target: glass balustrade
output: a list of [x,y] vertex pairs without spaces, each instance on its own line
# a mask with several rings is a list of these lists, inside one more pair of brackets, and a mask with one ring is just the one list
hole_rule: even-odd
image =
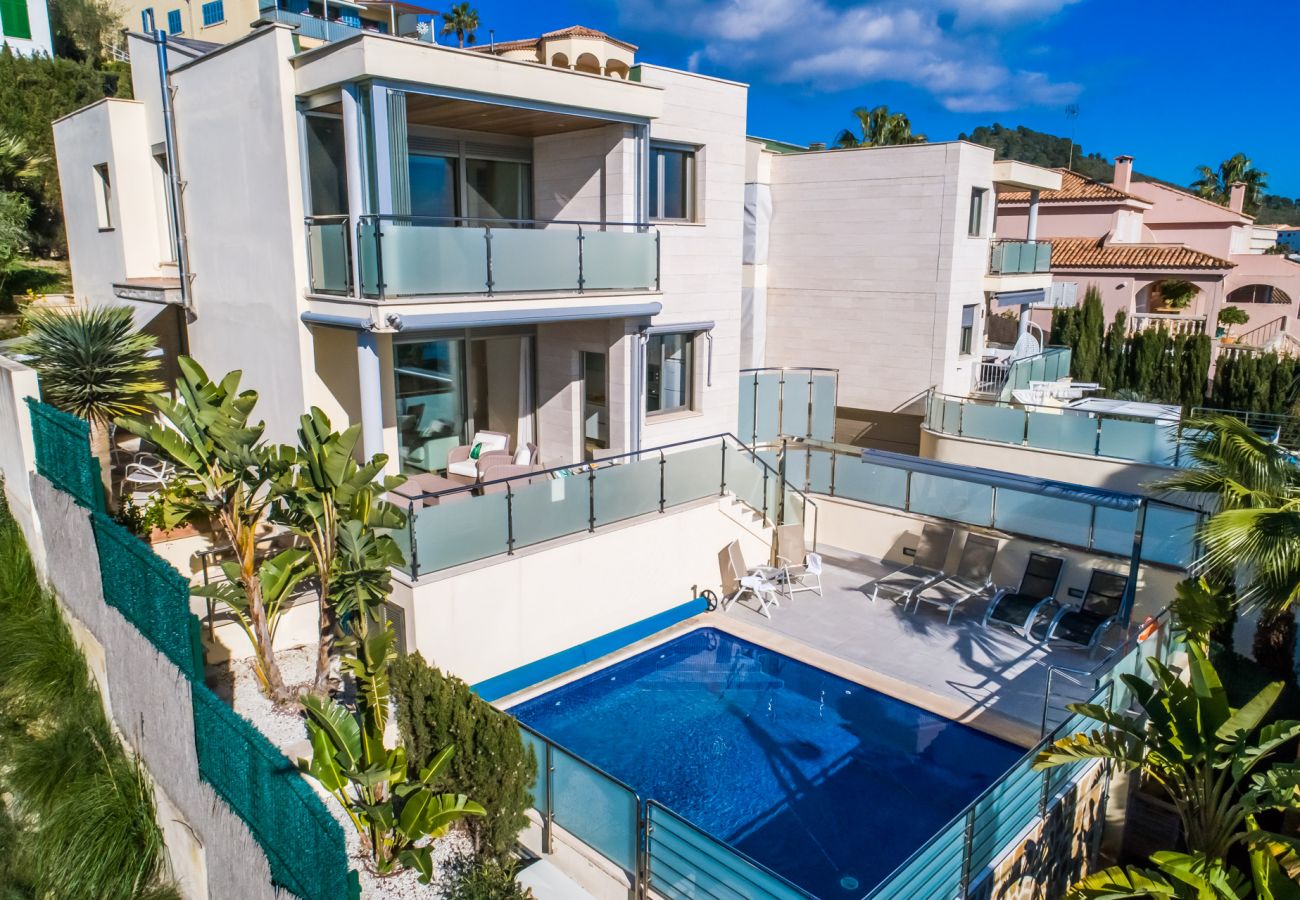
[[318,293],[351,294],[351,239],[355,237],[360,280],[359,293],[368,298],[389,299],[415,296],[609,290],[656,290],[659,276],[658,233],[646,226],[503,220],[499,226],[486,222],[431,219],[414,216],[363,216],[352,235],[347,222],[316,218],[307,220],[309,255],[312,267],[311,290]]

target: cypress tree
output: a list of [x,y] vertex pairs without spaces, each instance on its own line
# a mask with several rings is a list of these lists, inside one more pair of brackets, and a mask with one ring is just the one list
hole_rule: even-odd
[[1094,285],[1090,285],[1086,291],[1085,298],[1078,315],[1078,336],[1077,345],[1074,349],[1073,358],[1079,379],[1086,382],[1098,381],[1098,372],[1101,360],[1101,350],[1105,327],[1104,310],[1099,289]]
[[1122,370],[1125,363],[1125,353],[1128,341],[1126,313],[1122,310],[1117,312],[1114,320],[1107,332],[1103,345],[1103,353],[1098,380],[1105,391],[1113,391],[1121,388]]

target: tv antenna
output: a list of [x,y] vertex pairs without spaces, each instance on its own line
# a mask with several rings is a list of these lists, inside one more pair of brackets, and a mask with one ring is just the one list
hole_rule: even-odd
[[1070,131],[1067,170],[1072,170],[1073,156],[1073,152],[1075,144],[1075,138],[1076,124],[1080,109],[1078,104],[1071,104],[1065,106],[1065,113],[1067,118],[1070,122]]

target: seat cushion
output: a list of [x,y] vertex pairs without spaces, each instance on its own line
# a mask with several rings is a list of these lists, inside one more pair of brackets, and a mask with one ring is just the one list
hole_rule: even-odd
[[477,479],[478,475],[477,461],[473,459],[466,459],[449,463],[447,467],[447,471],[449,475],[456,475],[471,479]]
[[469,443],[470,446],[481,445],[482,451],[497,450],[507,450],[510,436],[501,433],[484,431],[486,432],[477,432]]

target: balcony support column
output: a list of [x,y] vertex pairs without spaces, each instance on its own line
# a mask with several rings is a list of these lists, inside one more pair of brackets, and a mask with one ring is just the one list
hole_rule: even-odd
[[347,204],[349,241],[353,249],[350,255],[352,292],[354,296],[361,296],[361,272],[359,247],[357,238],[361,217],[366,213],[364,184],[365,160],[364,143],[364,122],[356,84],[343,85],[341,96],[345,165],[347,174]]
[[1027,221],[1026,240],[1032,242],[1037,239],[1038,219],[1040,200],[1040,190],[1031,190],[1030,195]]
[[383,421],[382,378],[377,335],[371,330],[359,330],[357,334],[357,358],[362,434],[363,456],[367,459],[384,452]]

